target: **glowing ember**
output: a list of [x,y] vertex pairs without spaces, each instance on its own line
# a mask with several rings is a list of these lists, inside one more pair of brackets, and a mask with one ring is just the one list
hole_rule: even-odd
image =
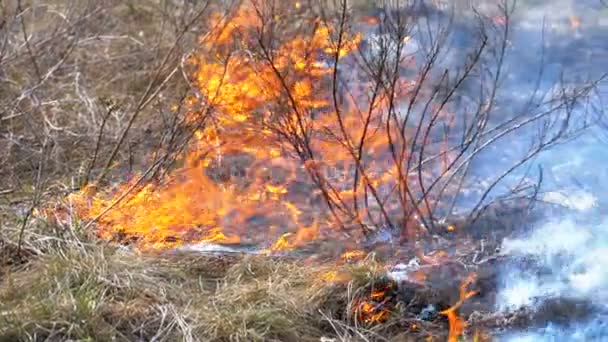
[[393,283],[389,283],[384,285],[372,288],[371,292],[367,298],[362,298],[355,301],[353,306],[353,310],[358,320],[367,324],[376,324],[385,322],[390,318],[392,305],[391,301],[392,297]]
[[504,15],[501,15],[493,17],[493,22],[498,25],[505,25],[506,21],[507,23],[507,19]]
[[366,255],[367,254],[363,251],[359,250],[354,250],[352,251],[348,251],[342,254],[341,258],[345,261],[350,261],[363,259]]
[[360,320],[364,322],[369,324],[378,323],[382,323],[386,321],[390,316],[389,312],[384,310],[380,307],[369,302],[364,302],[359,305],[358,311],[359,309],[359,316]]
[[458,316],[457,311],[464,302],[478,293],[477,291],[468,291],[467,288],[470,284],[474,282],[476,278],[476,274],[472,273],[464,280],[460,287],[459,300],[453,306],[446,310],[440,312],[440,314],[447,316],[449,323],[449,342],[457,342],[462,334],[463,334],[466,327],[466,323]]
[[574,29],[576,29],[580,27],[582,22],[580,18],[576,16],[570,16],[569,19],[570,27]]
[[360,19],[360,21],[363,23],[370,25],[377,25],[379,22],[378,18],[373,16],[365,16]]

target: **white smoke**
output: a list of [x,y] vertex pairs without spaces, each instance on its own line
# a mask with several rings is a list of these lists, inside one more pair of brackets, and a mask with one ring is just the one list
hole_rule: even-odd
[[[503,252],[512,255],[517,260],[525,260],[529,262],[518,265],[511,265],[502,274],[502,286],[497,297],[498,310],[509,311],[524,307],[532,307],[550,298],[570,298],[579,299],[593,304],[598,309],[598,314],[605,314],[608,301],[608,220],[598,224],[579,222],[573,219],[565,219],[546,223],[529,234],[520,238],[504,240]],[[571,322],[567,327],[552,323],[544,327],[535,327],[536,330],[510,334],[501,340],[508,341],[600,341],[608,339],[607,321],[599,317],[588,322]]]
[[[608,299],[608,266],[608,222],[598,225],[591,226],[571,220],[564,220],[545,224],[528,235],[522,238],[505,240],[503,244],[503,252],[517,257],[536,261],[534,269],[529,272],[514,267],[504,275],[503,288],[499,294],[498,306],[500,310],[512,309],[533,303],[540,298],[554,296],[577,297],[601,301]],[[545,270],[542,275],[537,275],[538,268]]]
[[[608,219],[602,210],[606,206],[608,146],[592,136],[597,130],[542,155],[536,162],[543,167],[545,177],[543,185],[552,191],[541,194],[540,199],[578,213],[574,215],[555,216],[552,220],[540,224],[525,235],[505,240],[502,245],[502,252],[512,256],[516,260],[501,272],[501,284],[496,303],[498,310],[509,311],[524,307],[532,307],[550,298],[574,298],[594,303],[600,312],[608,312],[608,251]],[[512,30],[513,34],[512,49],[518,53],[508,61],[513,74],[508,83],[514,90],[523,89],[533,83],[527,78],[542,61],[549,85],[562,70],[569,70],[583,74],[600,74],[608,71],[608,67],[595,63],[599,55],[608,55],[608,46],[601,42],[608,41],[608,7],[600,0],[571,0],[533,1],[519,0],[517,4]],[[502,339],[506,341],[585,341],[608,340],[608,329],[600,316],[590,322],[571,322],[567,327],[553,323],[536,330],[510,334]],[[544,59],[540,59],[539,51],[545,51]]]
[[507,342],[564,342],[562,341],[575,342],[607,341],[608,327],[605,317],[600,317],[589,322],[578,324],[573,324],[568,330],[558,325],[550,324],[546,327],[536,332],[527,332],[512,334],[503,337],[500,341]]

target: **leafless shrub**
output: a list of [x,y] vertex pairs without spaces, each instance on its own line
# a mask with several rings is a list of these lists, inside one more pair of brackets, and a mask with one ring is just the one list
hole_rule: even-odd
[[[79,173],[76,183],[87,183],[94,173],[98,177],[115,167],[115,161],[139,159],[134,152],[141,144],[154,145],[166,127],[150,127],[149,121],[162,122],[161,116],[168,117],[169,107],[178,102],[187,87],[182,81],[179,71],[181,56],[189,49],[200,25],[200,18],[210,7],[210,2],[182,5],[167,1],[122,2],[64,1],[36,3],[25,1],[11,1],[3,4],[1,32],[3,38],[0,51],[0,73],[3,91],[0,96],[1,172],[6,185],[33,178],[41,155],[48,159],[45,178],[71,177]],[[161,133],[146,131],[146,126]],[[142,115],[148,118],[147,123],[140,119]],[[171,85],[172,91],[165,91]]]
[[[47,1],[39,2],[12,0],[0,4],[0,86],[3,90],[0,99],[0,192],[11,195],[9,206],[22,208],[22,227],[19,239],[20,246],[23,233],[34,210],[49,193],[71,191],[91,183],[98,184],[117,174],[122,178],[151,160],[139,151],[156,151],[165,164],[189,133],[183,122],[185,109],[179,105],[190,88],[181,75],[182,58],[201,34],[202,17],[218,5],[211,2],[183,3],[172,1]],[[164,164],[155,159],[151,163],[156,173]]]
[[[291,8],[276,1],[252,1],[252,7],[258,24],[242,39],[234,54],[247,54],[250,59],[270,68],[281,95],[258,109],[272,111],[270,118],[260,124],[260,128],[271,130],[305,166],[309,177],[319,190],[336,224],[346,230],[354,224],[366,232],[389,227],[400,232],[401,239],[405,241],[418,234],[438,230],[437,223],[453,215],[463,193],[472,191],[473,203],[469,205],[468,222],[475,221],[492,201],[518,198],[534,200],[542,179],[542,170],[537,181],[526,171],[507,193],[496,194],[497,186],[508,177],[513,177],[541,152],[576,135],[592,123],[584,108],[597,80],[582,84],[559,83],[549,90],[540,87],[544,70],[538,70],[536,86],[522,106],[506,106],[508,88],[503,87],[509,43],[512,8],[510,2],[502,2],[491,15],[472,10],[467,14],[473,41],[469,47],[453,49],[450,43],[452,28],[463,20],[454,18],[436,18],[446,12],[430,12],[411,7],[382,7],[376,37],[346,58],[341,55],[356,35],[357,16],[347,1],[309,2],[303,14],[290,14]],[[276,67],[285,57],[280,47],[299,35],[313,38],[319,27],[329,27],[333,52],[326,53],[324,60],[331,72],[318,80],[321,85],[312,90],[318,98],[328,101],[323,108],[308,105],[296,88],[299,81],[298,65],[285,68]],[[482,182],[473,175],[474,163],[491,148],[533,128],[537,130],[527,151],[500,173]],[[335,159],[346,164],[340,177],[327,176],[335,170],[329,161]],[[418,51],[408,51],[409,39],[416,39]],[[298,48],[315,53],[317,47],[310,43]],[[387,143],[381,148],[371,143],[372,139],[384,139]],[[319,140],[332,146],[330,151],[320,148]],[[391,174],[390,181],[378,181],[386,172]],[[329,124],[319,124],[317,118],[324,115]],[[307,22],[306,14],[320,20]]]

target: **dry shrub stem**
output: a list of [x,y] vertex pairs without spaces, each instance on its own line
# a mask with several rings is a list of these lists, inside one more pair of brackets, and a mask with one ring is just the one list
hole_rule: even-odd
[[211,2],[207,1],[204,7],[196,13],[193,17],[181,30],[177,36],[173,45],[166,54],[157,68],[157,72],[154,74],[136,107],[133,113],[129,119],[125,128],[110,155],[101,173],[97,179],[97,183],[101,183],[107,174],[131,128],[139,115],[142,111],[159,93],[178,70],[179,64],[175,66],[171,72],[161,81],[159,85],[155,87],[160,78],[162,73],[179,46],[179,43],[192,26],[196,24],[207,11]]
[[[168,2],[158,9],[152,0],[136,4],[137,10],[131,5],[73,1],[35,4],[25,1],[3,3],[0,32],[0,82],[7,91],[0,98],[0,173],[8,189],[1,192],[6,195],[14,193],[32,198],[24,212],[18,239],[19,251],[33,214],[50,192],[69,191],[64,184],[75,183],[67,177],[80,178],[75,186],[86,187],[95,175],[97,185],[110,174],[116,172],[115,163],[121,164],[125,151],[132,160],[132,153],[122,148],[125,141],[141,140],[141,125],[135,124],[135,118],[144,115],[154,115],[147,108],[154,101],[163,102],[172,101],[174,94],[167,96],[164,91],[181,83],[176,77],[183,50],[191,48],[192,32],[212,5],[218,7],[210,1],[195,5],[178,8]],[[187,139],[177,138],[183,134],[185,125],[176,114],[173,125],[144,139],[151,140],[160,135],[156,148],[167,154],[161,161],[167,162],[172,151],[187,143]],[[132,65],[128,73],[134,75],[130,91],[121,93],[112,83],[114,79],[125,76],[123,60]],[[173,37],[165,31],[159,34],[149,26],[168,21],[178,14],[183,22],[176,25]],[[149,16],[154,9],[159,11],[155,22],[147,22],[145,17],[131,28],[133,16]],[[138,78],[147,78],[151,79],[136,103],[130,103],[134,94],[141,91]],[[134,64],[129,58],[149,52],[140,64]],[[87,90],[86,81],[98,78],[99,82],[93,84],[94,91]],[[101,169],[96,164],[102,157],[106,159]],[[124,114],[129,106],[134,106],[131,115]],[[104,67],[92,69],[88,66],[101,63]],[[143,122],[144,126],[154,123],[155,119]],[[153,161],[152,166],[158,168],[162,163]],[[154,39],[154,44],[141,43],[150,39]],[[114,34],[111,30],[122,30],[121,34]],[[144,159],[136,155],[138,165]],[[100,110],[100,101],[107,110]],[[165,149],[164,143],[175,146]],[[152,111],[167,110],[159,107]],[[152,141],[143,144],[153,145]]]

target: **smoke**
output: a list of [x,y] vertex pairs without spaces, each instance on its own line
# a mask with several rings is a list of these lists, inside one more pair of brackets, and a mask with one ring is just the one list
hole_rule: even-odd
[[608,221],[598,225],[591,225],[571,219],[562,221],[548,222],[519,239],[506,239],[503,243],[503,252],[513,256],[518,260],[532,261],[533,265],[527,269],[525,265],[514,265],[504,272],[503,289],[499,294],[499,309],[506,310],[532,304],[540,298],[555,296],[564,296],[585,299],[592,299],[601,302],[608,299],[608,270],[604,265],[608,264]]
[[[527,331],[511,333],[500,338],[505,341],[596,341],[608,335],[608,284],[608,270],[605,266],[608,262],[608,219],[604,218],[598,224],[594,205],[585,208],[576,216],[565,218],[557,217],[553,220],[546,222],[524,235],[517,238],[504,239],[502,246],[502,252],[511,256],[513,261],[501,270],[500,288],[497,297],[497,309],[504,312],[515,311],[521,308],[534,308],[540,311],[543,304],[553,299],[569,299],[573,305],[565,307],[565,312],[555,309],[544,312],[547,322],[543,322],[541,326],[531,327]],[[575,303],[585,303],[583,319],[576,315]]]
[[549,342],[568,341],[576,342],[601,341],[605,340],[608,333],[608,322],[607,317],[603,316],[583,323],[575,323],[567,327],[551,324],[534,332],[528,332],[512,334],[504,337],[500,341],[509,342],[534,342],[545,341]]
[[[512,237],[503,241],[501,251],[513,260],[501,270],[496,309],[503,312],[513,312],[524,307],[541,310],[543,303],[562,298],[591,305],[587,316],[571,319],[570,312],[551,312],[536,326],[517,332],[511,331],[499,337],[500,341],[604,341],[608,335],[608,243],[608,217],[604,209],[608,203],[608,147],[605,127],[594,127],[577,138],[548,151],[535,160],[533,166],[542,168],[544,174],[542,200],[564,208],[551,214],[551,218],[531,228],[521,236]],[[538,72],[542,69],[542,79],[539,84],[539,89],[546,91],[559,79],[566,77],[575,82],[608,72],[608,65],[597,62],[608,59],[608,8],[598,0],[558,0],[554,1],[518,1],[512,29],[510,54],[506,61],[509,72],[504,85],[510,89],[501,100],[516,106],[536,87]],[[524,141],[535,133],[532,129],[526,134],[518,133],[517,138],[499,146],[479,160],[477,171],[483,176],[495,171],[501,160],[512,162],[524,147]],[[605,105],[601,101],[602,95],[608,94],[608,86],[600,85],[596,107],[600,114]]]

